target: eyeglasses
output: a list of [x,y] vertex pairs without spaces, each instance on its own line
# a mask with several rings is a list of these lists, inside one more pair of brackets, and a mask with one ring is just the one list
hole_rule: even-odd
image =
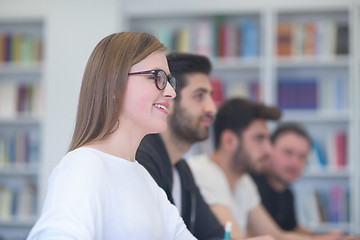
[[166,74],[163,70],[159,69],[157,70],[142,71],[140,72],[128,73],[128,75],[147,74],[152,74],[154,77],[156,87],[160,90],[164,90],[167,84],[168,81],[175,91],[176,89],[177,83],[175,77]]

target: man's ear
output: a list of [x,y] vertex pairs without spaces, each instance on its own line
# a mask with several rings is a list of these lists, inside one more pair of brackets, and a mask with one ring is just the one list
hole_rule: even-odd
[[240,139],[239,138],[236,133],[235,134],[232,130],[226,129],[221,134],[221,135],[220,139],[222,148],[227,151],[234,152],[238,147]]

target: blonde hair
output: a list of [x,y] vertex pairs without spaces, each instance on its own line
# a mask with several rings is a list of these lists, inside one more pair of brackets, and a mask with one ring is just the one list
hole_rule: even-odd
[[80,93],[75,128],[71,143],[69,149],[71,151],[84,145],[102,139],[111,133],[116,127],[122,109],[124,96],[127,83],[128,73],[131,67],[156,51],[165,51],[166,47],[155,37],[146,33],[124,32],[110,35],[101,40],[94,49],[88,61],[84,73]]

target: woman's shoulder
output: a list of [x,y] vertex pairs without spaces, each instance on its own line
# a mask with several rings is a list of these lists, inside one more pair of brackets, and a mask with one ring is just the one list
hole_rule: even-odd
[[62,175],[60,174],[71,175],[69,176],[75,175],[79,177],[84,176],[93,176],[93,177],[101,175],[106,174],[106,160],[104,160],[100,153],[99,153],[94,149],[82,147],[69,152],[60,160],[60,161],[54,170],[54,173],[58,173],[55,175]]
[[103,161],[102,162],[101,152],[91,148],[85,147],[81,147],[69,152],[61,159],[60,164],[65,165],[71,164],[72,165],[81,165],[85,164],[89,166],[94,166],[102,165]]

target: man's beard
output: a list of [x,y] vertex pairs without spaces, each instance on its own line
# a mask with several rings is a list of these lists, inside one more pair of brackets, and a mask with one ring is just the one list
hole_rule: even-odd
[[208,138],[209,136],[209,130],[210,129],[206,128],[203,130],[200,129],[200,126],[193,126],[192,119],[192,117],[188,114],[186,110],[179,105],[179,103],[175,102],[174,107],[173,113],[169,118],[169,126],[171,130],[176,136],[176,137],[185,141],[191,144],[197,142],[202,141]]
[[276,174],[272,174],[272,175],[276,182],[277,181],[279,183],[280,183],[286,187],[289,187],[290,184],[287,182],[280,176]]
[[247,150],[245,150],[241,144],[240,142],[239,145],[233,157],[232,166],[233,164],[232,168],[235,173],[241,174],[244,172],[252,173],[255,174],[259,174],[263,173],[264,169],[264,166],[256,166],[261,163],[258,162],[268,158],[270,156],[266,155],[257,161],[253,160]]
[[239,142],[239,145],[234,155],[232,160],[232,164],[231,168],[233,172],[240,175],[249,170],[250,166],[248,166],[251,159],[249,155],[243,148]]

